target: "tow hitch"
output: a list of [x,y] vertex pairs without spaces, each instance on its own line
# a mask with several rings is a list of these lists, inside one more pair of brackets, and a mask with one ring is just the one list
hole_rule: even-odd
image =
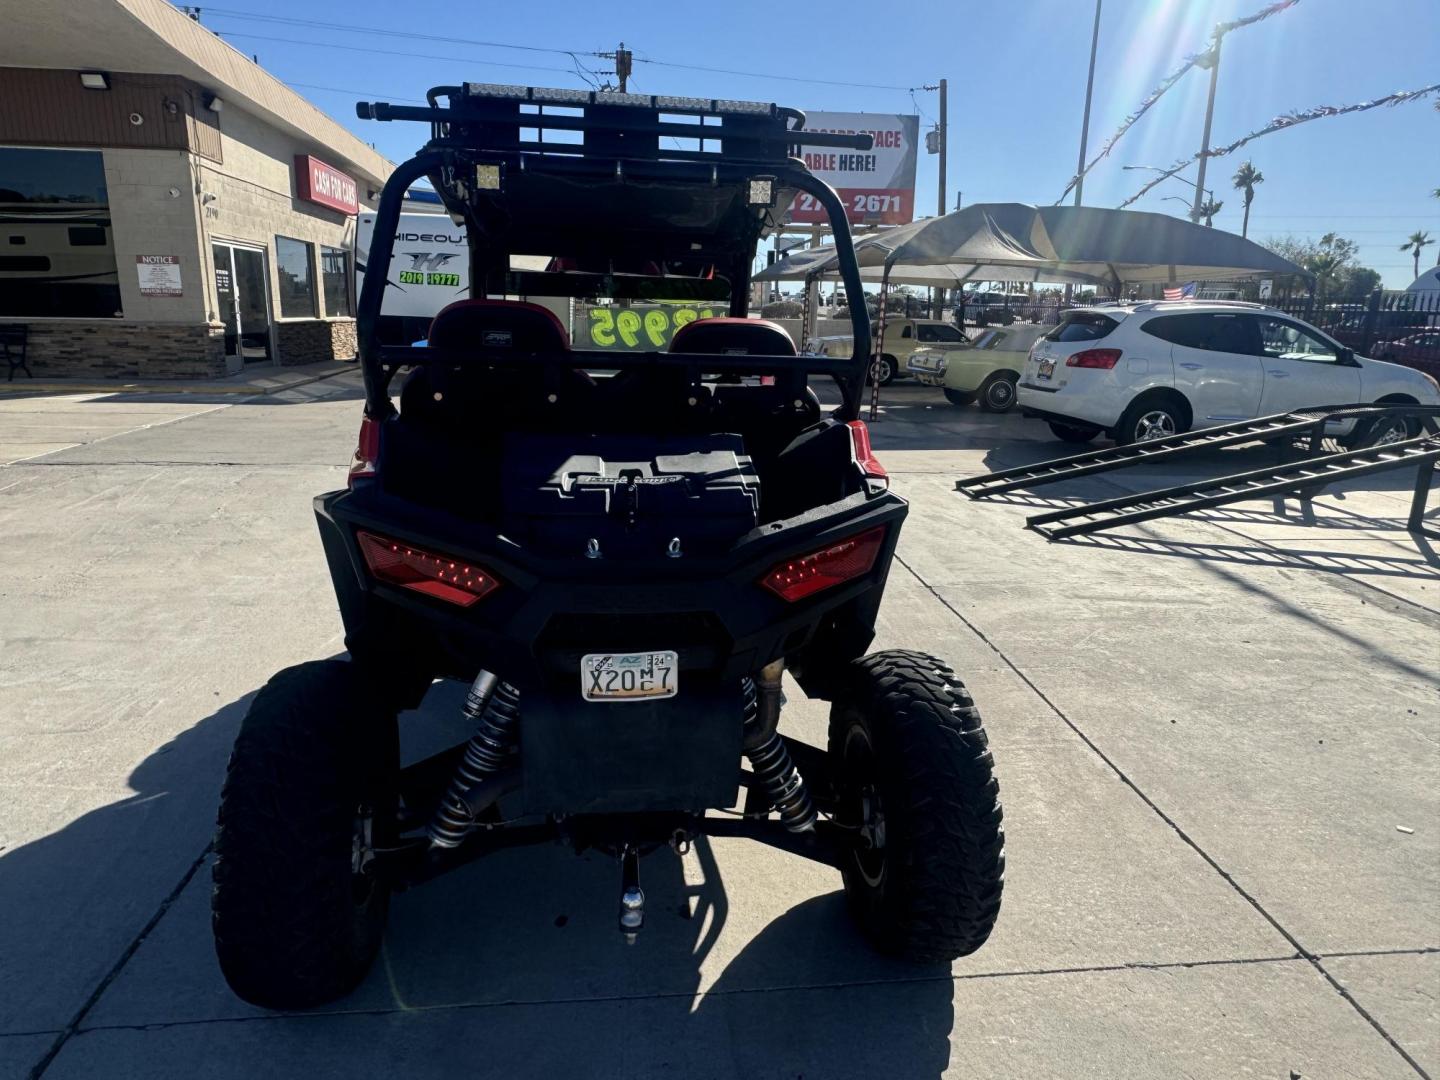
[[619,927],[628,945],[634,945],[639,930],[644,927],[644,894],[639,882],[639,851],[634,845],[626,843],[621,852],[622,886],[619,911]]

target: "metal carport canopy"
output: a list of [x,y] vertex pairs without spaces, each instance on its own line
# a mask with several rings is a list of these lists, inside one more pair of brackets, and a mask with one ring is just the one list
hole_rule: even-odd
[[[1246,238],[1163,214],[1092,207],[1051,206],[1041,207],[1018,203],[983,203],[864,238],[854,246],[862,268],[891,268],[890,281],[951,286],[959,280],[1066,280],[1143,283],[1197,279],[1220,280],[1266,274],[1307,274],[1302,268]],[[834,248],[827,246],[794,253],[756,275],[756,280],[794,280],[828,273],[836,266]],[[959,279],[954,268],[937,272],[937,277],[916,280],[908,275],[920,267],[976,267]]]

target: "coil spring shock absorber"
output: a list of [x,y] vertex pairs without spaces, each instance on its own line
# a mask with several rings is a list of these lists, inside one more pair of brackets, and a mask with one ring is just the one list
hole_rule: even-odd
[[459,766],[426,832],[433,846],[453,848],[460,844],[473,823],[473,815],[465,799],[465,793],[508,764],[515,750],[519,717],[519,691],[487,671],[480,671],[467,695],[464,715],[479,725],[468,743]]
[[800,833],[814,831],[816,823],[816,812],[802,777],[794,766],[784,743],[777,731],[762,718],[754,682],[747,677],[741,682],[744,699],[744,724],[742,737],[745,754],[754,773],[754,781],[771,801],[788,831]]

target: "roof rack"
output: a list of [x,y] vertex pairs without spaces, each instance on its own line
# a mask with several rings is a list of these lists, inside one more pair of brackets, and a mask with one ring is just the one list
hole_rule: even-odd
[[1164,308],[1168,310],[1181,305],[1200,305],[1255,310],[1270,310],[1268,305],[1253,302],[1230,300],[1210,300],[1190,297],[1179,300],[1153,300],[1136,302],[1133,306],[1135,311],[1150,311]]
[[[427,92],[427,107],[394,105],[386,102],[357,102],[356,113],[362,119],[431,122],[433,143],[491,151],[564,156],[693,161],[740,160],[781,165],[797,155],[799,145],[869,150],[873,142],[871,135],[804,131],[804,112],[764,102],[478,83],[437,87]],[[545,133],[562,131],[582,133],[580,142],[545,141]],[[680,147],[673,140],[693,140],[695,148]]]

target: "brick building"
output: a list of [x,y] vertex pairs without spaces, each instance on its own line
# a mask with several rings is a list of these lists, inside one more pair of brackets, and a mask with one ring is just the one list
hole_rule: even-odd
[[33,374],[155,378],[220,376],[256,363],[296,364],[354,355],[354,252],[356,211],[372,205],[392,165],[362,141],[166,0],[68,0],[63,4],[0,0],[0,207],[0,323],[24,325]]

